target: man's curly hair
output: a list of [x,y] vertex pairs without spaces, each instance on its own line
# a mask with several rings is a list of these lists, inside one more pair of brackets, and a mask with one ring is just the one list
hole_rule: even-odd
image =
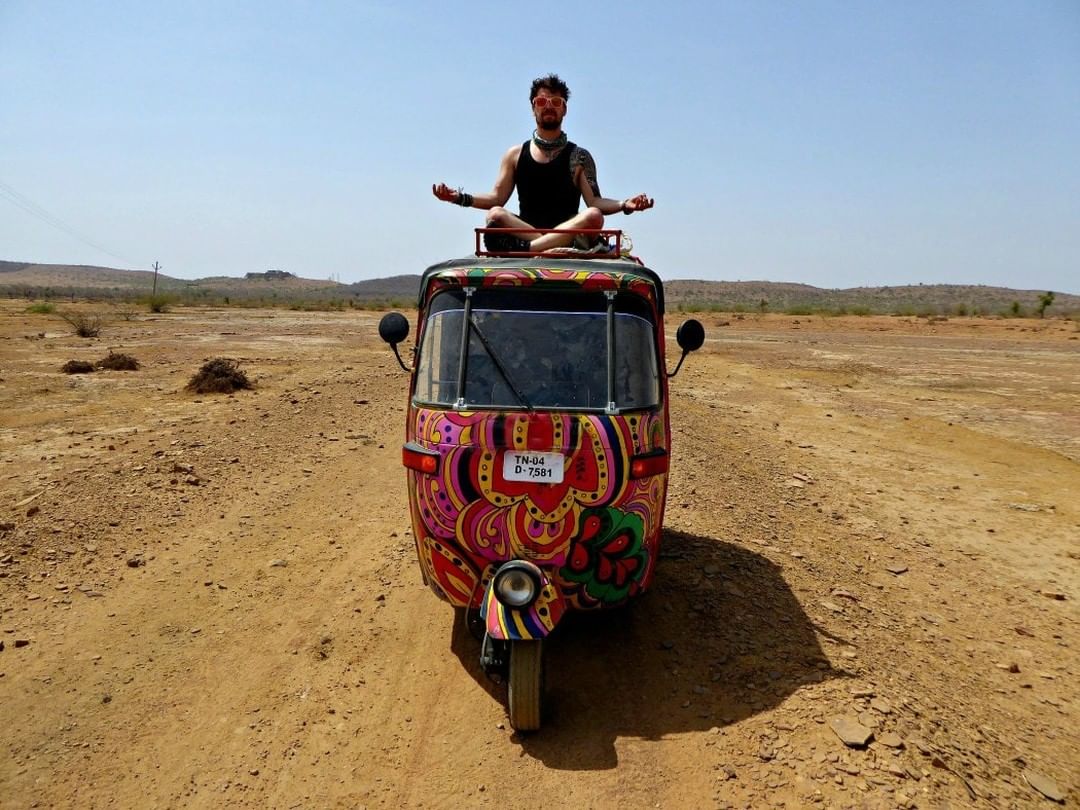
[[530,93],[530,102],[534,101],[538,94],[539,90],[546,89],[551,93],[560,95],[564,100],[568,101],[570,97],[570,91],[567,85],[557,74],[552,73],[533,80]]

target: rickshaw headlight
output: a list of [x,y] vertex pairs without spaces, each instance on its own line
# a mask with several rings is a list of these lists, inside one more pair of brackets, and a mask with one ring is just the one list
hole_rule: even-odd
[[495,594],[501,603],[508,607],[519,609],[526,607],[534,602],[539,593],[540,583],[536,574],[527,564],[518,562],[511,562],[504,565],[495,575],[494,588]]

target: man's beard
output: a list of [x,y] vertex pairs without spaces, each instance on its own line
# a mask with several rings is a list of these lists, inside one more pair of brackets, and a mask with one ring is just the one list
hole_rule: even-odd
[[537,124],[538,130],[542,132],[547,131],[553,132],[561,129],[562,117],[555,114],[549,115],[545,113],[540,116]]

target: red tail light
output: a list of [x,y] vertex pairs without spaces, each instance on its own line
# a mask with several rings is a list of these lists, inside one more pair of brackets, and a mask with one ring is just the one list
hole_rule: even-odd
[[405,467],[427,474],[434,474],[438,471],[439,456],[437,452],[427,450],[414,443],[410,442],[402,447],[402,462]]
[[657,450],[649,453],[633,457],[630,463],[630,478],[635,479],[643,478],[666,473],[669,467],[669,457],[665,450]]

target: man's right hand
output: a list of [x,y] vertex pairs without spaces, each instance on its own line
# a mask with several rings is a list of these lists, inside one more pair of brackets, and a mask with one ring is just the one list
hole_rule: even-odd
[[432,186],[433,195],[444,202],[456,203],[458,199],[459,193],[456,189],[451,188],[444,183],[440,183]]

